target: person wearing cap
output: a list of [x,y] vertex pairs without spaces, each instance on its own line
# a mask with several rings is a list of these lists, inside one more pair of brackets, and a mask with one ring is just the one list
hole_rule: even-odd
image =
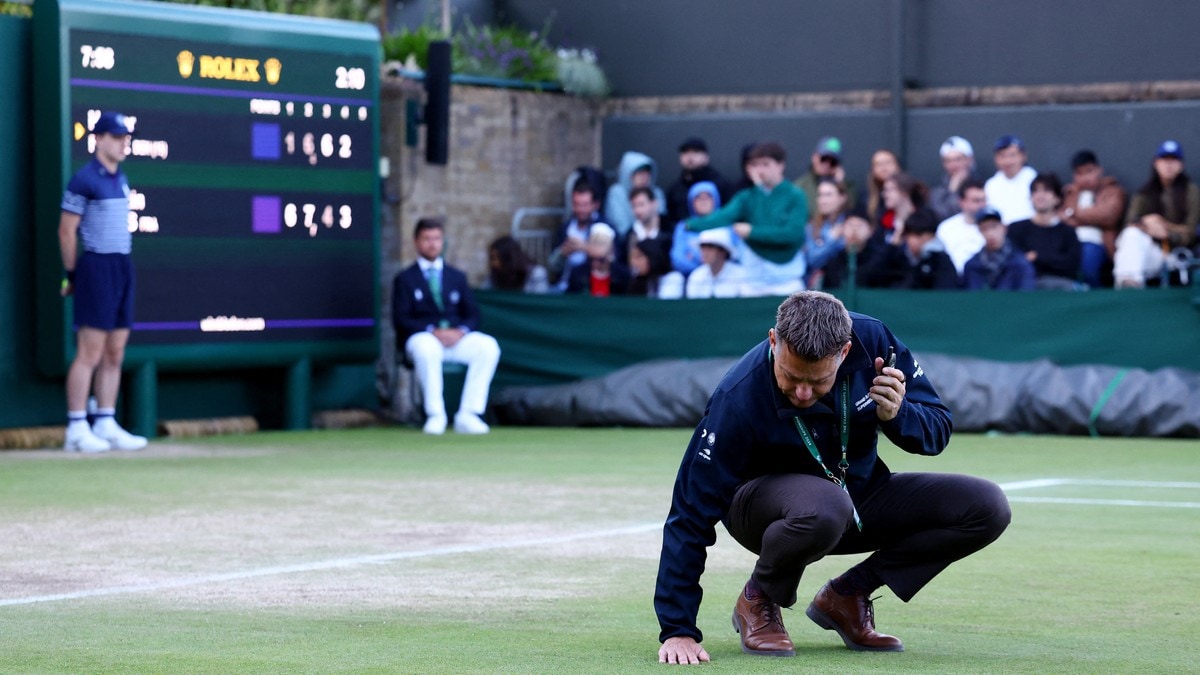
[[746,280],[742,267],[732,260],[735,251],[731,231],[728,227],[702,231],[698,236],[703,263],[688,276],[686,284],[686,297],[690,299],[711,298],[730,298],[739,297],[742,285]]
[[687,229],[698,232],[731,225],[743,244],[740,251],[740,261],[746,271],[748,281],[742,294],[763,295],[785,295],[803,288],[806,264],[803,248],[808,217],[808,203],[803,191],[783,179],[787,153],[777,142],[758,143],[749,153],[749,169],[757,187],[738,192],[729,203],[708,216],[688,219]]
[[606,223],[596,223],[591,227],[585,248],[586,262],[571,269],[566,292],[572,294],[584,294],[596,297],[604,297],[627,294],[632,277],[629,267],[616,260],[615,251],[617,236],[614,229]]
[[439,218],[420,218],[414,227],[413,242],[417,257],[413,264],[396,274],[393,281],[392,316],[397,346],[411,363],[421,390],[426,419],[423,429],[425,434],[440,435],[446,431],[448,420],[444,400],[443,362],[466,364],[467,370],[459,408],[454,418],[454,430],[461,434],[486,434],[491,430],[482,417],[486,412],[488,393],[502,352],[495,338],[480,331],[481,314],[464,272],[444,262],[444,222]]
[[661,188],[657,187],[658,170],[656,162],[648,156],[640,152],[630,151],[624,153],[619,163],[617,181],[609,187],[604,204],[603,212],[606,223],[613,228],[619,238],[624,238],[633,225],[635,218],[630,201],[631,192],[638,187],[647,187],[653,190],[661,213],[665,213],[666,199]]
[[1178,251],[1186,250],[1195,244],[1200,213],[1200,190],[1184,171],[1182,146],[1176,141],[1167,139],[1161,143],[1153,160],[1150,178],[1132,197],[1125,220],[1127,224],[1117,238],[1114,259],[1114,283],[1119,288],[1142,287],[1148,284],[1181,283],[1183,269],[1176,257]]
[[977,179],[969,179],[959,186],[958,195],[960,212],[944,220],[938,225],[937,236],[953,263],[957,272],[960,276],[967,261],[984,247],[985,242],[976,222],[976,215],[987,206],[983,183]]
[[[120,165],[128,155],[134,120],[114,111],[104,111],[91,128],[95,146],[93,159],[72,175],[63,195],[58,235],[65,278],[60,289],[63,297],[74,296],[74,322],[76,327],[77,349],[66,379],[67,424],[64,449],[71,452],[102,452],[110,450],[137,450],[147,446],[147,439],[124,430],[114,418],[125,350],[131,333],[135,279],[131,255],[132,237],[128,228],[130,187]],[[87,421],[88,392],[93,392],[98,406],[91,426]]]
[[1026,257],[1034,266],[1036,277],[1036,288],[1046,290],[1076,290],[1078,281],[1080,258],[1080,243],[1073,229],[1061,222],[1058,214],[1062,199],[1062,189],[1060,179],[1053,173],[1038,174],[1031,185],[1031,198],[1036,212],[1032,218],[1015,222],[1009,225],[1007,237],[1017,249],[1025,253]]
[[689,217],[690,191],[693,186],[701,182],[709,182],[716,186],[722,203],[727,202],[732,195],[730,183],[710,165],[710,158],[706,142],[700,137],[689,137],[682,142],[678,149],[681,169],[680,175],[666,190],[666,223],[673,225]]
[[852,180],[847,179],[843,162],[843,145],[839,138],[831,136],[825,136],[819,139],[811,155],[809,169],[804,175],[794,181],[794,185],[804,191],[809,204],[815,204],[818,182],[824,178],[831,178],[845,185],[848,199],[847,203],[852,205],[857,204],[858,195],[856,186]]
[[1125,212],[1126,192],[1114,177],[1106,175],[1095,154],[1090,149],[1076,152],[1071,161],[1073,182],[1065,186],[1061,217],[1064,223],[1074,229],[1081,246],[1080,272],[1084,282],[1094,288],[1102,285],[1102,270],[1115,252],[1115,240]]
[[1027,155],[1024,143],[1019,137],[1010,134],[999,137],[994,148],[994,158],[997,172],[985,182],[985,192],[988,205],[999,211],[1004,216],[1006,225],[1016,221],[1031,218],[1034,212],[1030,196],[1030,186],[1038,172],[1026,164]]
[[893,284],[893,288],[921,290],[954,290],[960,287],[960,280],[954,265],[936,236],[938,224],[935,216],[931,210],[922,210],[913,214],[906,223],[903,233],[903,244],[901,248],[904,254],[907,265],[904,276]]
[[929,206],[941,222],[961,212],[958,191],[960,186],[967,181],[975,178],[975,160],[973,147],[970,142],[960,136],[951,136],[944,141],[940,147],[939,153],[944,172],[940,183],[930,191]]
[[1025,255],[1007,240],[1007,227],[1003,222],[998,211],[990,207],[985,207],[975,217],[985,241],[984,248],[966,262],[962,278],[962,286],[969,290],[1034,290],[1036,286],[1035,270]]
[[733,605],[732,622],[745,654],[786,658],[798,652],[784,623],[784,608],[798,606],[803,578],[825,556],[861,555],[848,570],[822,583],[803,613],[821,629],[834,632],[851,651],[903,652],[903,641],[875,629],[875,592],[885,587],[906,603],[949,566],[980,551],[1001,536],[1011,520],[1011,509],[1002,489],[991,481],[966,475],[934,472],[892,472],[882,455],[903,452],[929,457],[941,454],[950,443],[953,417],[931,383],[927,369],[886,325],[874,317],[848,312],[840,300],[826,293],[804,290],[782,301],[765,340],[749,349],[718,383],[680,461],[664,530],[653,605],[660,625],[660,663],[691,664],[710,661],[697,620],[703,596],[710,595],[716,580],[700,583],[719,522],[756,560]]

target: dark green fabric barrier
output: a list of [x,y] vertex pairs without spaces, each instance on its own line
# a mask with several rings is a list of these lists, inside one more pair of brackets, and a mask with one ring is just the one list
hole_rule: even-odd
[[[1139,291],[1039,292],[932,292],[861,290],[843,299],[851,309],[883,319],[914,352],[939,353],[1013,362],[1045,358],[1062,365],[1097,364],[1152,369],[1175,367],[1200,371],[1200,313],[1192,303],[1189,289],[1152,289]],[[482,329],[496,337],[504,350],[495,386],[553,384],[600,376],[634,363],[665,358],[699,358],[740,355],[756,342],[765,338],[781,298],[664,301],[626,297],[536,296],[482,290],[476,295],[484,313]]]

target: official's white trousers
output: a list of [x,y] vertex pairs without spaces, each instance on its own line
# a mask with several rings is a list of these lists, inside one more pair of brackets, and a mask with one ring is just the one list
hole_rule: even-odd
[[452,347],[446,348],[431,332],[421,332],[410,336],[405,345],[406,353],[414,365],[414,371],[422,392],[424,409],[427,416],[446,415],[443,393],[444,389],[442,362],[462,363],[468,366],[459,410],[482,416],[486,409],[489,388],[500,358],[500,349],[496,340],[489,335],[472,330]]

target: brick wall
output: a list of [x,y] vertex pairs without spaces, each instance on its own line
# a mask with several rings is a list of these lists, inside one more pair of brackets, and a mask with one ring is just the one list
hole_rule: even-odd
[[[578,165],[599,163],[601,108],[599,103],[564,94],[457,85],[452,87],[449,160],[445,166],[426,164],[423,126],[416,147],[405,146],[405,99],[424,100],[420,83],[399,79],[388,79],[383,88],[382,154],[390,161],[390,175],[385,183],[383,231],[383,281],[389,286],[394,273],[414,261],[411,239],[415,221],[424,216],[442,216],[447,222],[447,262],[466,271],[473,285],[481,285],[486,275],[487,247],[493,239],[510,232],[512,216],[518,208],[532,206],[562,206],[564,179]],[[531,224],[549,229],[557,224],[553,219]]]

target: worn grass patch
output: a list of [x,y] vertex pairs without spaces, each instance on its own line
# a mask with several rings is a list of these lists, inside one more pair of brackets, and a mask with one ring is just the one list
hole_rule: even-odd
[[[688,430],[498,429],[487,437],[428,437],[408,428],[268,434],[152,445],[148,452],[106,457],[67,456],[56,452],[0,452],[0,672],[661,672],[651,600],[663,519]],[[1100,672],[1179,673],[1195,668],[1193,593],[1200,585],[1200,465],[1195,442],[960,435],[941,458],[917,458],[887,447],[882,453],[894,470],[968,471],[1012,486],[1014,524],[994,546],[950,568],[907,605],[885,591],[876,606],[879,627],[906,640],[904,654],[853,654],[802,615],[806,597],[855,558],[829,558],[812,567],[801,584],[801,605],[784,615],[800,654],[789,660],[745,656],[727,622],[733,600],[754,560],[723,533],[710,554],[700,621],[713,672],[774,672],[796,668],[828,672]]]

